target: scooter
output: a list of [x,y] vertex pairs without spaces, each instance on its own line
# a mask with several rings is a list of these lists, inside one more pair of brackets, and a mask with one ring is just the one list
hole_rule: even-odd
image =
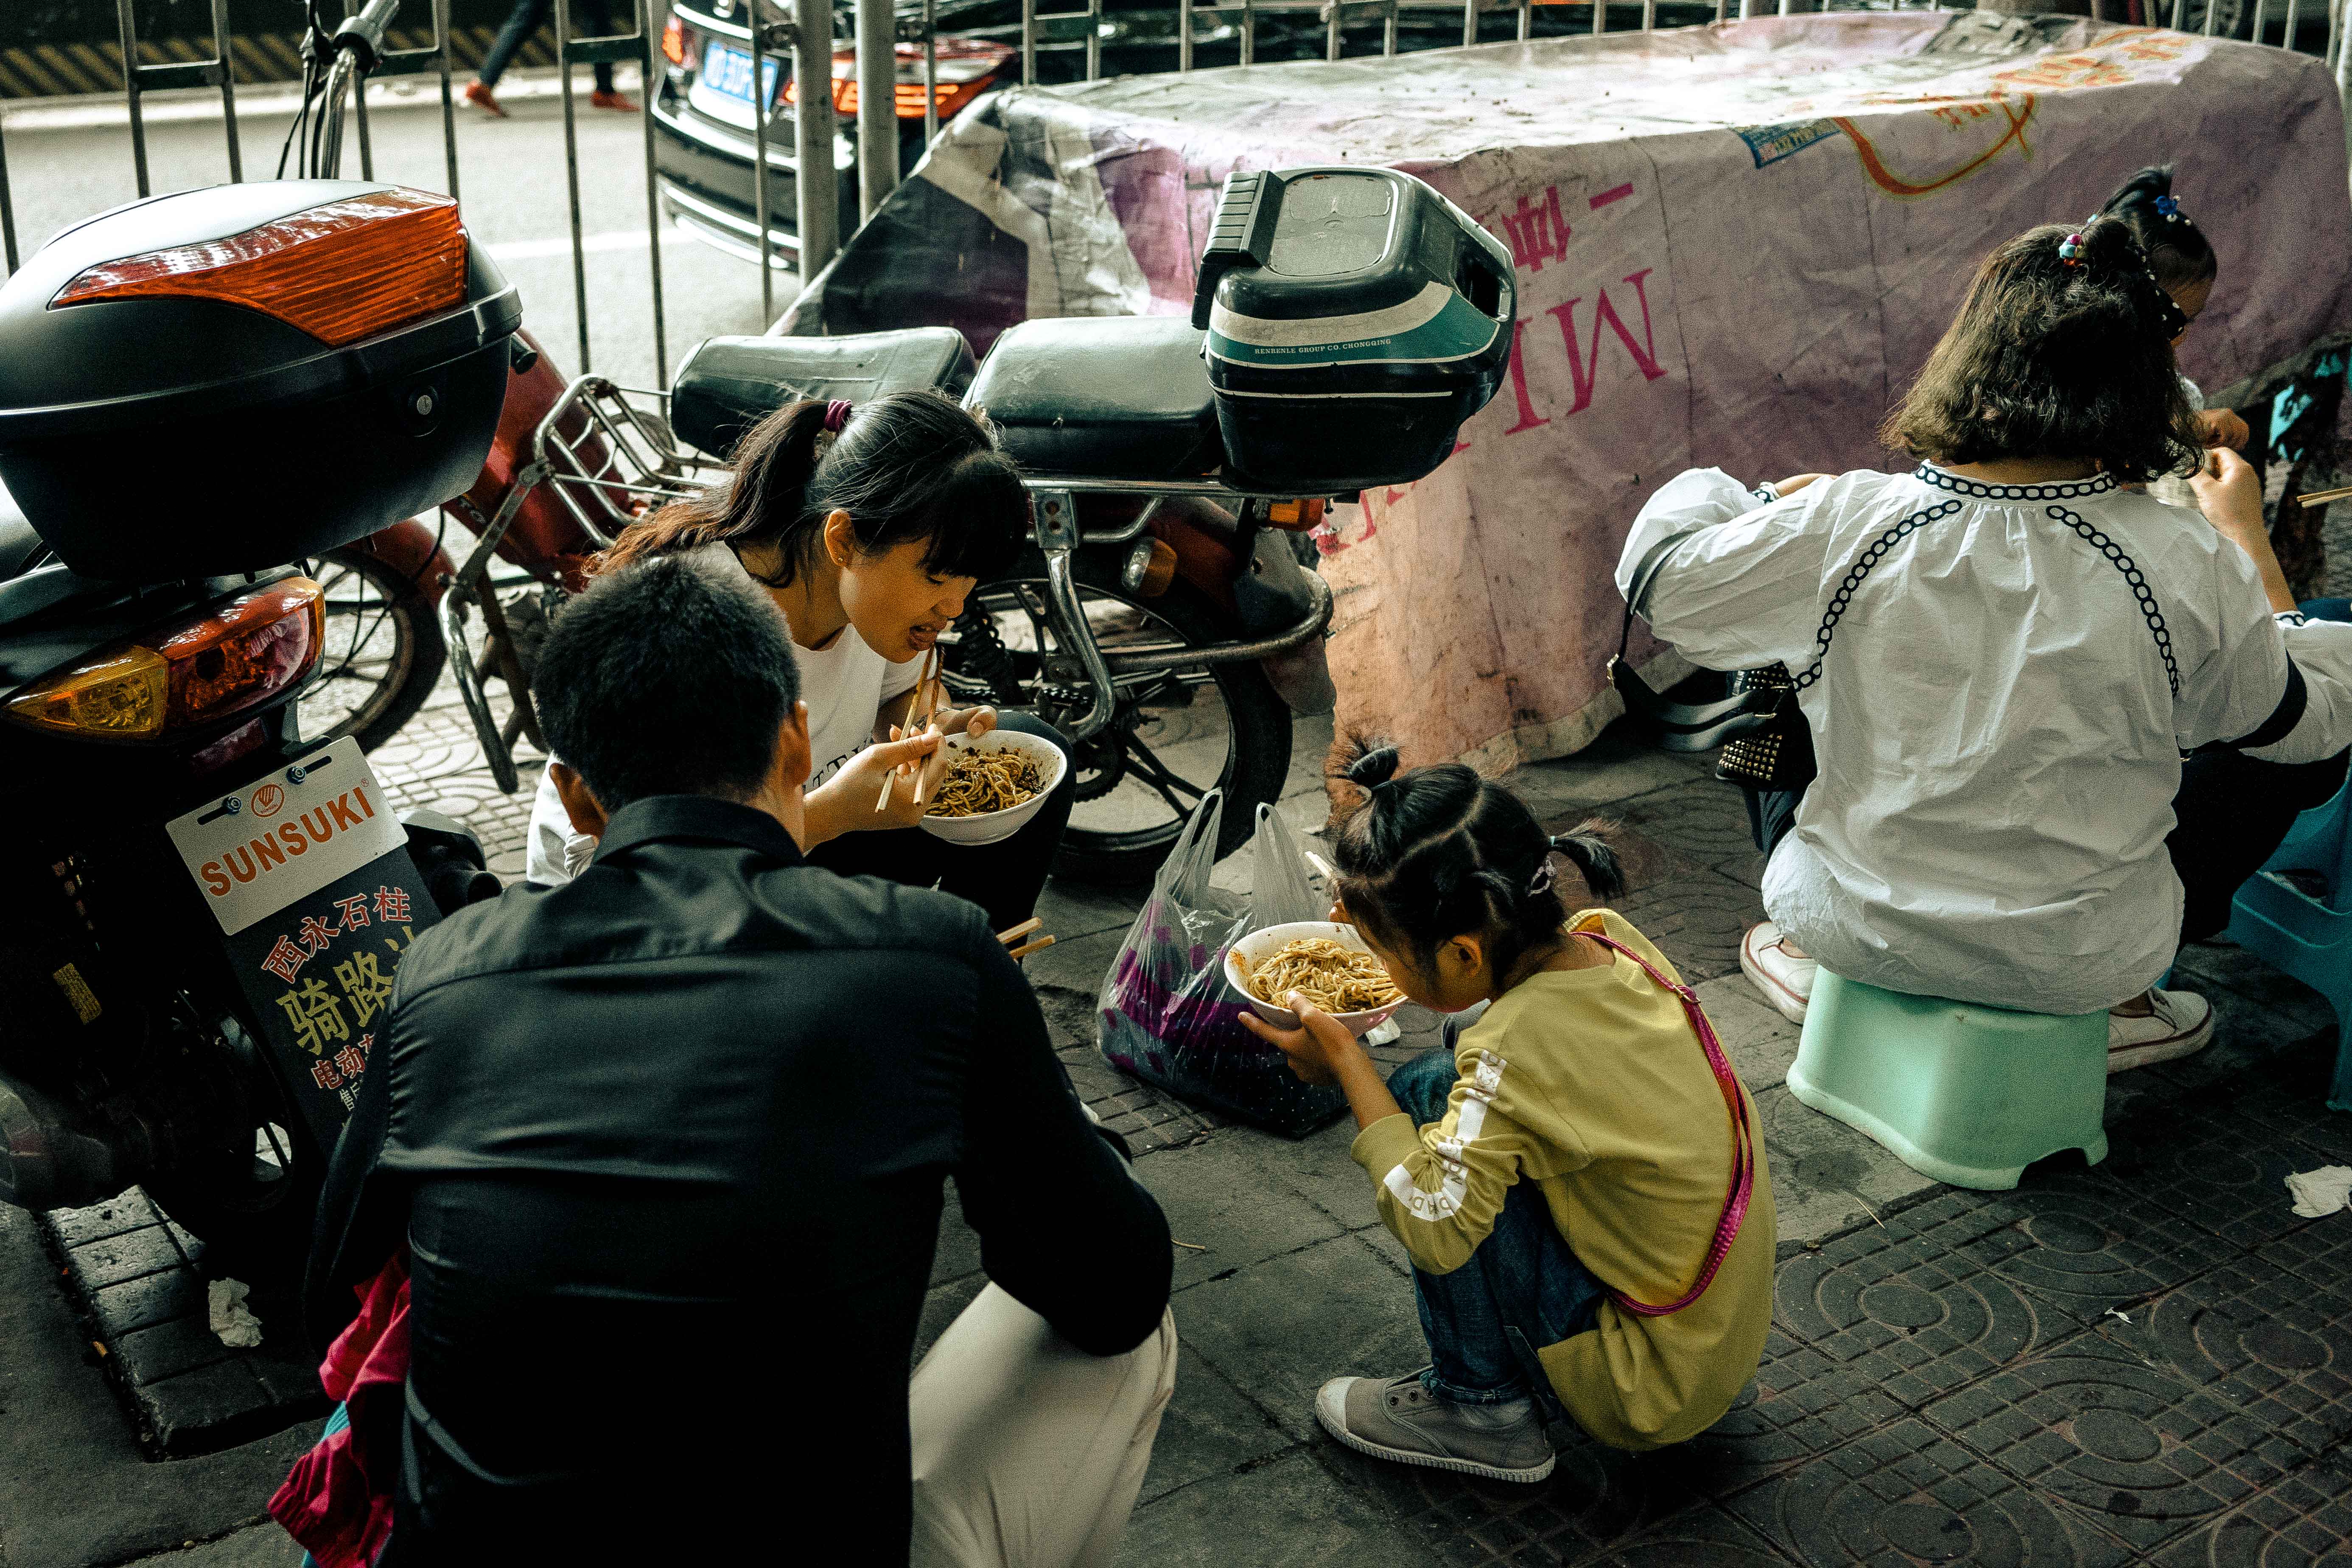
[[[499,890],[470,836],[446,819],[397,814],[354,739],[312,742],[298,704],[325,655],[326,593],[293,566],[455,495],[480,470],[510,377],[520,303],[445,196],[354,181],[279,181],[223,186],[137,202],[63,232],[0,289],[0,788],[12,817],[0,874],[0,1199],[36,1210],[92,1204],[138,1183],[170,1215],[259,1280],[299,1266],[324,1162],[361,1083],[380,1059],[384,1011],[403,954],[445,912]],[[290,504],[256,509],[238,487],[190,482],[193,475],[268,471]]]

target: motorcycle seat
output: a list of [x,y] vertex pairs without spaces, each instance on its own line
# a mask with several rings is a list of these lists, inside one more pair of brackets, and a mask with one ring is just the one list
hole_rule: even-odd
[[752,425],[778,407],[800,400],[865,402],[901,391],[934,389],[958,395],[973,378],[973,356],[961,331],[944,326],[839,336],[718,337],[705,341],[680,364],[671,390],[670,420],[674,434],[710,455],[725,458]]
[[1147,480],[1205,476],[1222,467],[1223,447],[1202,350],[1204,334],[1181,317],[1044,318],[1017,324],[1000,336],[964,397],[965,406],[983,410],[1000,429],[1005,449],[1031,474]]
[[19,575],[37,552],[44,547],[44,542],[13,500],[4,485],[0,485],[0,581]]

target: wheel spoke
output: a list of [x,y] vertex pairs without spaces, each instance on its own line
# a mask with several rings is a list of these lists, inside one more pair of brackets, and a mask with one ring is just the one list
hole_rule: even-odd
[[[1123,748],[1134,772],[1154,789],[1180,816],[1187,816],[1206,794],[1167,768],[1147,744],[1130,733],[1123,737]],[[1190,797],[1190,802],[1178,799],[1177,791]]]

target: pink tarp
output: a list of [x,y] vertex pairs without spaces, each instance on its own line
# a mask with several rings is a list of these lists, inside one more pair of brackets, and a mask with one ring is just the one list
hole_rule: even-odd
[[[2178,193],[2223,258],[2219,286],[2182,351],[2183,370],[2214,393],[2274,382],[2307,351],[2352,327],[2352,227],[2341,107],[2319,61],[2273,48],[2073,19],[1964,12],[1825,15],[1340,62],[1279,65],[999,94],[960,120],[912,180],[797,305],[787,330],[839,331],[947,320],[984,345],[1024,316],[1181,311],[1223,178],[1230,170],[1307,162],[1382,163],[1422,174],[1494,230],[1517,258],[1520,321],[1512,379],[1444,467],[1417,485],[1367,493],[1326,548],[1339,606],[1330,649],[1342,723],[1392,735],[1416,762],[1457,755],[1507,764],[1575,751],[1617,711],[1601,675],[1623,612],[1610,578],[1619,544],[1643,498],[1678,469],[1711,463],[1752,479],[1890,464],[1874,428],[1952,313],[1975,261],[2000,239],[2040,222],[2084,216],[2137,166],[2175,162]],[[1636,654],[1676,672],[1635,630]]]

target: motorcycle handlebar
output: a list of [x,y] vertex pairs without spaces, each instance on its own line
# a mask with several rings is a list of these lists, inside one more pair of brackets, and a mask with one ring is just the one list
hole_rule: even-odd
[[332,40],[337,51],[349,51],[356,55],[362,75],[373,71],[381,55],[385,32],[399,9],[401,0],[370,0],[362,11],[347,19],[337,30]]

